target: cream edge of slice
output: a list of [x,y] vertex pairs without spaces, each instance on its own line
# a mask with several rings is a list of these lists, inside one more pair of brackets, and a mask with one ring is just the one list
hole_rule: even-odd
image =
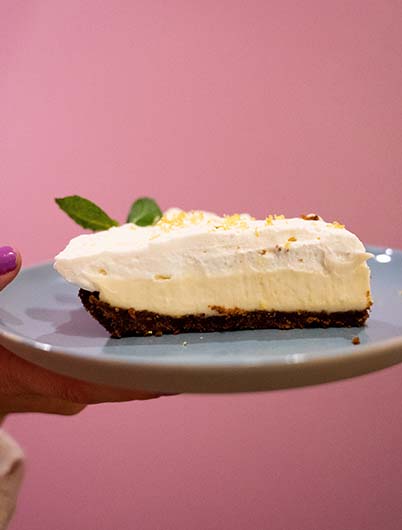
[[228,310],[232,309],[277,311],[340,312],[366,309],[371,305],[370,288],[370,272],[366,262],[371,256],[356,236],[337,223],[297,218],[270,217],[259,221],[246,214],[221,217],[211,213],[199,211],[185,212],[179,209],[171,209],[153,226],[143,227],[127,224],[101,232],[81,235],[71,240],[65,249],[55,257],[54,267],[66,280],[86,290],[99,292],[101,300],[121,309],[145,310],[169,316],[179,316],[189,314],[216,315],[214,306]]

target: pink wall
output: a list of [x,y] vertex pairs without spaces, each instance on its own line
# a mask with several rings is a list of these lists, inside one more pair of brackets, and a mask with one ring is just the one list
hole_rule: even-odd
[[[55,208],[52,197],[75,193],[90,197],[106,207],[112,215],[123,220],[131,199],[143,194],[155,196],[164,207],[206,208],[223,212],[246,210],[258,215],[317,211],[329,219],[342,220],[368,242],[402,247],[401,215],[402,189],[402,62],[401,3],[396,0],[314,1],[106,1],[2,0],[0,7],[0,124],[1,244],[19,245],[28,264],[49,259],[79,230]],[[30,462],[13,530],[80,529],[202,530],[245,529],[401,530],[402,524],[402,366],[376,374],[327,386],[269,394],[210,397],[180,396],[144,403],[91,407],[74,419],[29,415],[9,417],[8,427],[26,449]]]

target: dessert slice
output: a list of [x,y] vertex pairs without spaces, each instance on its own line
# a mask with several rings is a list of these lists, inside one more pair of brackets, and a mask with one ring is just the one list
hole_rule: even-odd
[[309,327],[362,326],[368,317],[371,304],[370,287],[370,272],[366,262],[370,255],[357,237],[338,223],[328,223],[314,215],[287,219],[282,216],[270,216],[263,220],[257,220],[246,214],[221,217],[202,211],[186,212],[172,208],[155,225],[142,227],[130,223],[93,234],[77,236],[55,259],[55,268],[64,278],[80,287],[79,295],[85,308],[115,337],[196,331],[200,332],[265,328],[287,329]]

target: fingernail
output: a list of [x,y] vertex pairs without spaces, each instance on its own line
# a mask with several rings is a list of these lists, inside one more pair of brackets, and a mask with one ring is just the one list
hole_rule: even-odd
[[2,275],[12,271],[16,269],[17,265],[17,255],[15,251],[12,247],[8,246],[0,247],[0,275]]

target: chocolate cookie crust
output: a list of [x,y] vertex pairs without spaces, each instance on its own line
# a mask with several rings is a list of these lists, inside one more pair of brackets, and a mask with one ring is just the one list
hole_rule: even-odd
[[218,313],[217,315],[191,314],[178,317],[163,315],[148,311],[137,311],[133,309],[124,309],[113,307],[106,303],[99,300],[99,293],[80,289],[79,294],[82,303],[88,312],[110,333],[112,337],[119,338],[126,336],[138,336],[172,334],[187,332],[207,332],[252,329],[274,329],[346,327],[358,327],[363,326],[369,315],[368,310],[327,313],[323,312],[273,312],[261,310],[247,312],[237,309],[227,310],[218,306],[212,308]]

